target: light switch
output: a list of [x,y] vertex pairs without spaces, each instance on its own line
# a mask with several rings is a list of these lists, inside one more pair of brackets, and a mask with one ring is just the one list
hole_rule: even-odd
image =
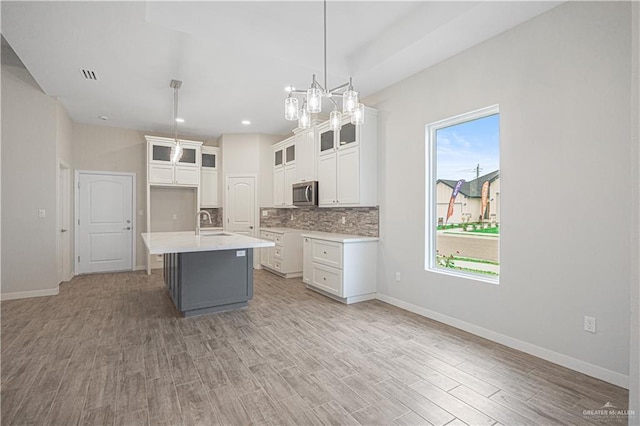
[[177,220],[177,214],[173,214],[172,218],[173,220]]
[[39,209],[38,212],[38,217],[41,218],[45,218],[46,216],[46,210],[44,209]]

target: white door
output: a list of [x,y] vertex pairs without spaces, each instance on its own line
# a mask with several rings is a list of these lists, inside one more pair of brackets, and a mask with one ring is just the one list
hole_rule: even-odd
[[70,281],[71,277],[71,224],[70,207],[71,171],[66,165],[60,164],[59,169],[58,196],[58,282]]
[[227,216],[227,221],[225,229],[231,232],[242,234],[250,236],[255,236],[256,221],[255,202],[256,193],[255,192],[255,177],[227,177],[227,196],[225,197],[226,203],[225,209]]
[[76,243],[77,267],[77,273],[107,272],[112,271],[132,270],[133,239],[134,231],[133,222],[133,191],[134,177],[130,175],[86,172],[78,172],[77,220]]

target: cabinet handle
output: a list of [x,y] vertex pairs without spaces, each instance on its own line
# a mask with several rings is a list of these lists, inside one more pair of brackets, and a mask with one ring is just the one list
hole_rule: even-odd
[[323,280],[326,281],[326,277],[323,277]]
[[324,252],[322,253],[326,255],[328,253],[326,251],[322,251]]

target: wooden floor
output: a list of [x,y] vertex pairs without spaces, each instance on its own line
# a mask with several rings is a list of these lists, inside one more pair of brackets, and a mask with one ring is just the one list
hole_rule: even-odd
[[50,424],[55,425],[189,425],[193,424],[384,425],[494,425],[594,424],[612,420],[583,415],[583,410],[598,410],[608,402],[620,409],[627,409],[628,391],[376,301],[346,306],[305,289],[300,279],[285,280],[263,271],[255,272],[255,296],[247,310],[184,319],[178,316],[166,293],[158,272],[149,277],[142,272],[80,276],[61,286],[59,296],[2,302],[1,397],[2,425]]

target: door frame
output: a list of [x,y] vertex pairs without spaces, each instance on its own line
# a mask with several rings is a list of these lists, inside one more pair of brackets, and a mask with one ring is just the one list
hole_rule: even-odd
[[79,249],[78,232],[76,232],[78,224],[77,223],[79,216],[79,179],[81,174],[90,174],[114,176],[128,176],[132,177],[132,210],[131,214],[132,220],[132,248],[131,271],[136,270],[137,257],[136,252],[136,244],[138,236],[137,231],[137,218],[136,211],[137,207],[136,180],[136,172],[119,172],[103,171],[81,170],[76,170],[74,180],[74,216],[73,220],[74,236],[74,256],[73,260],[74,270],[75,272],[76,259]]
[[228,202],[229,198],[228,194],[230,189],[229,184],[229,178],[249,178],[253,179],[254,185],[254,230],[253,228],[254,233],[253,238],[257,237],[259,234],[259,206],[258,199],[257,176],[256,174],[229,174],[225,176],[225,181],[223,206],[223,229],[227,229],[228,220],[229,218],[228,214],[229,210]]
[[[72,203],[71,194],[71,176],[72,169],[70,165],[63,161],[59,161],[58,168],[57,198],[56,223],[57,229],[57,254],[58,276],[59,283],[69,281],[73,278],[75,271],[75,264],[73,260],[74,255],[73,250],[72,232],[75,236],[73,224],[74,222],[73,211],[74,207]],[[67,229],[64,236],[60,229],[66,225]],[[64,250],[68,250],[68,257],[65,262]]]

